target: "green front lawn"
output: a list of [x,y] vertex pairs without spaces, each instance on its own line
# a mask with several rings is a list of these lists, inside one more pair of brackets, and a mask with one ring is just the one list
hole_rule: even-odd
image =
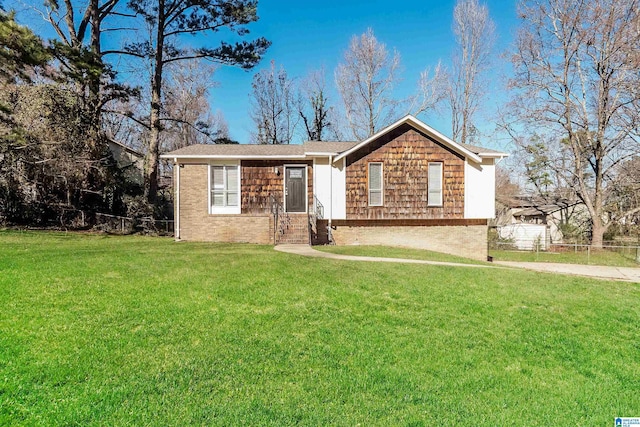
[[611,426],[615,416],[638,416],[640,405],[640,285],[501,269],[479,269],[315,259],[280,253],[266,246],[181,243],[162,238],[87,236],[71,234],[0,232],[0,425],[243,425],[520,426]]

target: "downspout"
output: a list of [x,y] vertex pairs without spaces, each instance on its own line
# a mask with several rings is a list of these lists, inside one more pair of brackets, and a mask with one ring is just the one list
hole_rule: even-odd
[[328,224],[327,231],[328,241],[331,242],[333,241],[331,230],[332,230],[332,218],[333,196],[333,184],[332,180],[333,172],[333,156],[329,154],[330,177],[330,194],[329,203]]
[[180,166],[178,163],[177,158],[174,158],[174,168],[176,176],[176,194],[175,207],[174,230],[174,235],[175,241],[180,241]]

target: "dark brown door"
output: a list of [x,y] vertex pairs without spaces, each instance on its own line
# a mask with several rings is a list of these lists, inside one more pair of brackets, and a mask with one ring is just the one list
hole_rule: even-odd
[[286,167],[285,180],[285,203],[287,212],[306,212],[306,175],[305,166],[300,167]]

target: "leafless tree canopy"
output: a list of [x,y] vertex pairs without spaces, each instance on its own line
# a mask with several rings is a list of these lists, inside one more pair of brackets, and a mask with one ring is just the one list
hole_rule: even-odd
[[363,34],[352,38],[349,48],[345,51],[343,61],[337,68],[335,72],[335,79],[338,90],[342,98],[349,127],[354,138],[358,140],[365,139],[393,120],[397,103],[392,96],[392,91],[398,80],[398,70],[400,63],[400,56],[396,51],[390,56],[384,44],[378,42],[371,28]]
[[[221,138],[228,137],[228,127],[222,112],[212,112],[210,106],[210,91],[219,84],[215,79],[216,65],[196,60],[173,63],[167,68],[160,121],[164,124],[160,139],[160,152],[175,150],[188,145],[214,143]],[[111,106],[110,112],[104,116],[104,127],[110,137],[144,153],[147,149],[149,136],[148,115],[148,107],[150,96],[148,89],[139,96]],[[139,73],[148,73],[148,70],[140,70]]]
[[411,106],[409,110],[415,116],[432,111],[437,111],[441,103],[447,98],[448,92],[448,74],[439,61],[432,71],[430,68],[425,69],[420,75],[418,83],[418,90],[416,95],[411,101]]
[[[616,175],[616,166],[639,152],[638,134],[640,122],[640,22],[639,18],[640,6],[636,0],[529,0],[522,3],[519,10],[522,23],[511,58],[516,74],[511,83],[514,97],[509,107],[510,113],[508,127],[518,143],[525,148],[537,145],[533,153],[544,158],[550,169],[555,171],[585,204],[589,211],[592,222],[592,245],[601,247],[603,235],[611,221],[612,212],[608,205],[613,188],[611,181]],[[627,216],[639,211],[637,204],[616,215]]]
[[324,69],[311,71],[308,76],[300,83],[299,94],[297,99],[298,111],[304,127],[304,137],[309,140],[315,140],[319,141],[326,140],[331,129],[335,124],[331,121],[333,108],[329,105],[328,92],[326,85]]
[[212,64],[196,61],[187,61],[182,63],[174,63],[170,68],[169,78],[165,90],[164,112],[163,117],[165,133],[161,139],[161,151],[171,151],[188,145],[213,143],[220,138],[228,137],[228,128],[222,112],[215,113],[211,111],[209,100],[210,91],[218,84],[213,78],[216,66]]
[[452,70],[449,81],[449,101],[452,118],[452,131],[453,139],[459,142],[468,143],[471,135],[476,127],[474,123],[474,116],[485,94],[486,88],[485,74],[491,62],[491,52],[493,47],[495,26],[489,15],[488,6],[479,4],[477,0],[459,0],[454,9],[454,15],[453,30],[457,46],[452,59]]
[[254,76],[252,84],[251,105],[252,110],[251,115],[255,128],[252,134],[253,142],[259,144],[289,144],[293,138],[298,119],[298,113],[295,103],[295,92],[293,81],[289,79],[283,67],[277,68],[272,60],[270,68],[261,70]]

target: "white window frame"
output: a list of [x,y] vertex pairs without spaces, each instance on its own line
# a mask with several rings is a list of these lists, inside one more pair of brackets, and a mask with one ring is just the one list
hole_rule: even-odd
[[[443,162],[429,162],[428,165],[427,177],[428,181],[427,186],[427,199],[428,197],[427,205],[430,207],[442,207],[444,200],[444,194],[443,190],[444,184],[443,174],[444,170]],[[429,178],[431,175],[431,166],[438,166],[440,170],[440,186],[436,189],[432,189],[432,183]],[[438,204],[432,200],[431,195],[432,191],[436,191],[437,190],[440,195]]]
[[[241,214],[241,169],[239,160],[235,162],[226,161],[222,163],[215,162],[208,165],[208,198],[209,214]],[[229,168],[236,167],[237,169],[238,206],[213,206],[212,194],[213,190],[213,182],[212,177],[213,167],[220,167]],[[227,179],[227,174],[224,172],[225,188],[225,195],[228,190]],[[225,198],[225,204],[226,202],[226,196]]]
[[[367,184],[368,202],[368,206],[375,207],[384,206],[384,169],[383,162],[369,162],[367,165]],[[370,177],[371,173],[371,166],[372,164],[380,165],[380,189],[371,189],[371,181]],[[380,191],[380,204],[372,204],[371,199],[371,194],[372,190],[375,191]]]

